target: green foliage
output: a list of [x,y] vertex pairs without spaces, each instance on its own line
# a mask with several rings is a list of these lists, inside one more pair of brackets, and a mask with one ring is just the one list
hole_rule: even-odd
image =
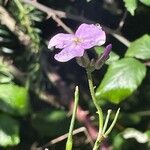
[[0,146],[6,147],[9,146],[14,146],[20,143],[19,130],[19,124],[16,120],[9,116],[5,114],[0,113]]
[[9,31],[7,27],[3,25],[0,25],[0,40],[1,38],[0,42],[1,46],[0,49],[0,53],[2,50],[2,52],[11,54],[11,53],[14,51],[10,48],[13,47],[13,43],[15,43],[15,39],[13,34]]
[[145,5],[148,6],[150,6],[150,1],[148,0],[123,0],[125,4],[126,9],[129,11],[132,16],[134,16],[135,12],[136,8],[137,10],[138,5],[138,1],[139,1]]
[[132,57],[134,57],[145,60],[148,59],[150,59],[150,36],[148,35],[143,35],[143,36],[137,39],[133,42],[131,44],[129,48],[128,48],[126,53],[125,56]]
[[137,0],[123,0],[125,4],[126,9],[129,11],[132,16],[134,16],[136,8],[137,8]]
[[150,6],[150,0],[139,0],[140,2],[148,6]]
[[[47,14],[28,4],[21,0],[0,0],[0,8],[2,8],[8,13],[9,17],[4,18],[1,12],[0,13],[0,102],[0,149],[8,150],[27,150],[31,148],[31,144],[38,142],[37,149],[49,141],[64,134],[68,133],[70,118],[67,118],[68,110],[67,101],[64,100],[70,97],[71,92],[67,95],[64,90],[57,86],[59,82],[50,82],[49,79],[55,79],[60,76],[60,83],[63,78],[63,83],[69,85],[70,90],[77,82],[81,88],[81,103],[84,109],[90,112],[95,112],[95,108],[91,106],[89,111],[90,99],[85,79],[82,73],[71,61],[65,64],[55,63],[53,57],[54,52],[47,52],[47,41],[55,34],[61,32],[66,33],[62,27],[51,18],[46,18]],[[89,0],[80,2],[71,0],[67,1],[53,0],[44,1],[38,0],[39,6],[43,5],[58,10],[65,11],[69,14],[72,14],[78,17],[70,19],[72,15],[66,16],[66,18],[60,18],[64,23],[74,31],[81,22],[75,20],[78,19],[90,19],[101,24],[103,27],[105,21],[105,27],[110,26],[110,30],[108,29],[106,44],[112,43],[115,51],[110,53],[110,57],[106,62],[107,66],[102,69],[93,73],[93,80],[99,83],[102,75],[104,76],[96,91],[96,95],[104,111],[104,117],[106,114],[106,107],[114,110],[119,106],[121,109],[117,125],[106,141],[114,150],[133,150],[137,148],[140,150],[148,150],[150,146],[150,142],[143,143],[139,142],[139,138],[150,136],[149,125],[149,114],[150,80],[150,70],[149,66],[145,67],[149,63],[150,57],[150,36],[147,29],[149,18],[145,17],[149,12],[150,0],[143,0],[105,1],[95,1]],[[74,149],[91,149],[91,147],[85,142],[87,138],[84,133],[75,134],[74,141]],[[137,9],[138,14],[132,18],[128,14],[124,20],[124,25],[118,36],[118,23],[124,11],[121,6],[124,4],[130,14],[134,15]],[[121,39],[124,34],[128,41],[135,39],[127,49],[124,45],[124,40]],[[54,145],[54,149],[64,149],[65,145],[64,140]],[[96,47],[95,49],[98,56],[102,54],[104,47]],[[120,38],[122,43],[110,35]],[[81,118],[86,114],[82,113],[77,117]],[[60,108],[52,108],[51,104],[55,106],[60,106]],[[10,26],[15,25],[15,29],[11,30]],[[97,117],[95,117],[94,123],[97,123]],[[72,74],[71,68],[76,73]],[[125,138],[126,135],[130,136],[130,138]],[[8,19],[10,17],[15,23]],[[125,59],[123,56],[126,50]],[[61,98],[56,94],[60,93]],[[140,34],[144,36],[139,38]],[[112,114],[111,120],[115,114]],[[81,12],[85,12],[86,16]],[[111,101],[115,104],[110,104]],[[137,31],[136,33],[131,30]],[[106,67],[109,69],[106,71]]]
[[[110,64],[115,61],[119,59],[120,56],[114,52],[112,50],[110,53],[110,57],[109,58],[106,62],[106,64]],[[95,47],[95,49],[96,53],[100,56],[103,52],[104,51],[104,47]]]
[[132,94],[137,88],[141,83],[146,74],[146,67],[141,63],[137,60],[133,58],[125,58],[112,63],[109,67],[107,73],[106,73],[104,78],[98,88],[97,87],[96,95],[98,99],[106,99],[116,104],[120,102]]
[[139,131],[140,130],[138,130],[134,128],[127,128],[123,130],[124,131],[118,134],[118,135],[114,137],[113,144],[113,148],[116,150],[120,150],[133,149],[135,148],[135,144],[137,144],[138,148],[138,149],[142,150],[146,150],[149,149],[148,143],[149,139],[147,134]]
[[30,106],[29,105],[28,90],[23,87],[18,86],[13,84],[0,84],[0,110],[1,110],[10,114],[17,116],[22,116],[27,114],[28,113],[29,113]]
[[[40,40],[39,34],[40,30],[37,28],[33,26],[35,21],[39,21],[38,22],[42,20],[42,16],[43,17],[41,12],[36,9],[35,8],[35,7],[28,5],[24,4],[23,6],[23,3],[19,0],[15,0],[12,2],[14,6],[12,9],[11,7],[11,11],[15,11],[15,14],[14,14],[20,25],[22,31],[23,31],[29,36],[31,41],[33,41],[29,44],[31,45],[28,45],[31,49],[33,53],[37,53],[39,51],[40,45],[39,45],[41,38]],[[14,10],[14,7],[15,7],[16,10]]]
[[13,79],[13,75],[9,72],[9,69],[8,69],[6,64],[2,63],[2,59],[0,59],[0,83],[8,83],[9,82]]
[[124,144],[124,139],[123,139],[121,134],[119,134],[115,136],[113,142],[113,148],[116,150],[121,150],[122,148],[123,142]]
[[64,134],[67,132],[68,132],[70,122],[68,118],[65,116],[67,116],[66,112],[59,110],[55,110],[51,111],[47,110],[43,110],[45,111],[38,112],[32,115],[32,124],[36,131],[42,136],[56,136]]

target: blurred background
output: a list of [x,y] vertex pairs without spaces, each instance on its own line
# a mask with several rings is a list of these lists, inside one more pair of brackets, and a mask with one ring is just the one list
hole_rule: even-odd
[[[57,62],[53,57],[58,50],[50,50],[46,47],[51,37],[58,33],[70,33],[75,31],[81,23],[99,23],[107,33],[107,40],[105,46],[111,42],[113,46],[113,52],[112,61],[118,60],[120,58],[124,58],[130,44],[138,45],[135,49],[139,46],[143,46],[141,51],[135,56],[145,68],[146,72],[139,80],[141,80],[136,89],[132,90],[127,96],[124,95],[117,101],[105,98],[99,101],[106,115],[108,108],[113,110],[112,117],[119,106],[121,110],[119,118],[115,127],[108,138],[101,144],[101,150],[146,150],[150,149],[150,73],[150,35],[150,4],[149,0],[123,0],[36,0],[0,0],[0,150],[64,150],[71,117],[71,112],[74,99],[73,97],[75,85],[78,85],[80,89],[80,98],[78,107],[78,111],[76,119],[74,141],[74,150],[90,150],[96,137],[98,120],[95,111],[96,111],[89,94],[88,84],[85,70],[77,64],[75,59],[65,63]],[[111,61],[98,70],[93,72],[94,84],[99,87],[102,80],[103,80]],[[97,58],[102,48],[96,48],[88,52],[90,58]],[[145,35],[140,42],[133,42]],[[126,56],[133,55],[129,52]],[[98,87],[97,93],[100,92]],[[141,68],[141,72],[145,70]]]

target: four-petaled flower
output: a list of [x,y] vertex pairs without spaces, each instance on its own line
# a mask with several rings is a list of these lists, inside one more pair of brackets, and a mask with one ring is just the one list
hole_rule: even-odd
[[106,39],[106,35],[105,33],[100,26],[101,25],[87,24],[84,23],[80,25],[76,31],[75,34],[68,34],[60,33],[54,36],[49,42],[48,48],[51,48],[55,46],[55,48],[61,49],[63,50],[54,56],[54,57],[57,61],[64,62],[68,61],[73,58],[83,56],[85,50],[88,49],[89,49],[95,46],[99,46],[105,43]]

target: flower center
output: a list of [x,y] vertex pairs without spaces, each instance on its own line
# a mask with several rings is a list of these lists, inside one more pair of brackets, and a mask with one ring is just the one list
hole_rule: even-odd
[[77,45],[81,43],[82,41],[83,40],[77,37],[73,39],[73,42]]

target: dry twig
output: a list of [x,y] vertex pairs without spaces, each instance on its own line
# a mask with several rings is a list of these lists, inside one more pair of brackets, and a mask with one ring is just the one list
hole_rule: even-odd
[[30,4],[34,6],[40,10],[46,13],[47,13],[48,17],[52,17],[53,20],[59,24],[57,25],[60,25],[65,31],[69,33],[73,33],[73,31],[64,23],[63,22],[60,18],[62,18],[59,16],[64,16],[64,14],[60,11],[56,11],[52,9],[41,4],[34,0],[23,0],[24,3]]

